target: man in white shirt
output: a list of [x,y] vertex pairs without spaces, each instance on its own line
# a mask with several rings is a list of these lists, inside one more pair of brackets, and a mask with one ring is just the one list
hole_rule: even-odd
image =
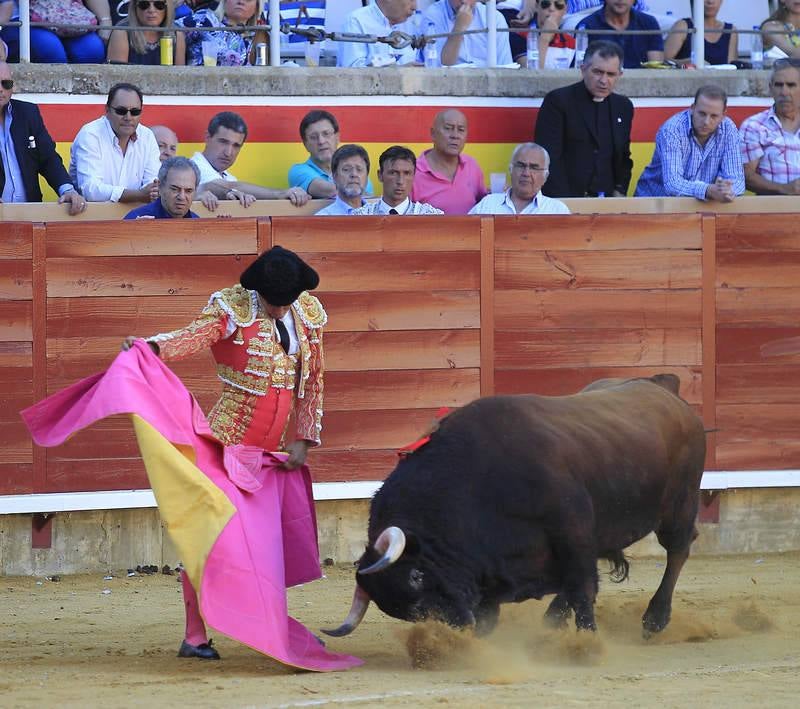
[[546,149],[534,142],[519,144],[513,151],[509,168],[511,176],[511,188],[505,192],[489,194],[470,210],[469,214],[570,214],[569,208],[561,201],[542,194],[541,189],[548,177],[550,159]]
[[370,167],[369,155],[361,145],[347,144],[339,147],[334,153],[331,160],[332,175],[337,192],[335,201],[328,206],[315,213],[319,216],[326,216],[349,215],[355,210],[367,204],[364,198]]
[[160,167],[159,150],[157,142],[151,130],[140,124],[143,100],[142,91],[135,85],[128,83],[118,83],[110,88],[105,109],[105,115],[82,126],[72,144],[71,151],[70,175],[74,183],[87,201],[102,202],[150,202],[158,197],[157,175]]
[[[476,0],[437,0],[423,14],[425,35],[484,30],[488,27],[487,7]],[[465,63],[480,66],[488,66],[488,41],[486,32],[465,35],[457,34],[436,40],[441,65],[448,66]],[[508,26],[505,18],[499,11],[495,11],[497,16],[496,65],[500,66],[512,63],[508,32],[503,32]]]
[[[375,0],[375,2],[355,10],[346,16],[341,32],[347,33],[376,35],[380,37],[389,35],[393,31],[401,31],[411,35],[418,34],[410,19],[416,8],[416,0]],[[418,61],[418,52],[410,46],[400,49],[395,49],[384,43],[339,42],[337,66],[344,67],[383,66],[391,64],[409,64]]]
[[405,147],[396,145],[389,148],[380,155],[378,177],[383,186],[383,197],[379,199],[353,211],[352,215],[424,215],[443,214],[442,210],[437,209],[429,204],[411,201],[410,196],[416,170],[416,158],[413,151]]
[[310,197],[302,188],[294,187],[287,190],[274,189],[239,180],[227,170],[233,166],[246,140],[248,130],[246,122],[239,114],[226,111],[216,114],[210,121],[205,138],[205,147],[203,151],[195,153],[191,159],[197,166],[200,172],[200,184],[197,197],[209,210],[214,211],[218,205],[218,200],[237,200],[246,208],[258,199],[287,199],[298,207],[304,205]]

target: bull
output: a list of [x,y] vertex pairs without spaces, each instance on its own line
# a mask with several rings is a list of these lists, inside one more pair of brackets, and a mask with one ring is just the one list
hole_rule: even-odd
[[679,394],[679,378],[668,373],[646,378],[597,380],[576,394],[556,397],[532,395],[494,396],[476,400],[444,417],[426,444],[400,461],[371,501],[367,549],[359,560],[351,612],[339,628],[323,632],[339,637],[355,630],[372,600],[387,615],[413,622],[434,618],[458,628],[473,626],[478,634],[489,632],[498,621],[500,604],[556,594],[544,615],[552,624],[564,626],[573,612],[578,630],[595,630],[594,602],[598,591],[598,559],[608,559],[613,564],[612,579],[621,580],[628,576],[628,562],[622,550],[653,531],[668,554],[664,575],[642,618],[644,636],[661,631],[670,621],[673,590],[697,533],[695,523],[705,456],[704,425]]

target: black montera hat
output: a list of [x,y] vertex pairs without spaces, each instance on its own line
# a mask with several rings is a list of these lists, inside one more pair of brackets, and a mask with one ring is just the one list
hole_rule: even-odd
[[245,289],[257,291],[270,305],[283,306],[292,304],[304,290],[312,290],[319,285],[318,273],[293,252],[278,246],[274,246],[258,257],[241,275],[240,282]]

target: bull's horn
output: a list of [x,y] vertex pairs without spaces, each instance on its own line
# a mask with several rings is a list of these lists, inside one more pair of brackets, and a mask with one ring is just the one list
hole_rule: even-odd
[[406,540],[405,534],[401,528],[393,526],[385,529],[378,537],[374,545],[375,550],[382,554],[381,558],[365,569],[361,569],[357,572],[364,575],[379,572],[397,561],[404,551]]
[[334,637],[340,637],[348,635],[359,625],[367,610],[370,602],[370,597],[364,590],[357,586],[356,587],[350,612],[342,625],[335,629],[322,629],[321,632]]

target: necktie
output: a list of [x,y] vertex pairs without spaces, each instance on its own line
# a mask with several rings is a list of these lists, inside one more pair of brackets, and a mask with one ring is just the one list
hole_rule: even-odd
[[399,213],[396,209],[392,208],[391,208],[388,213],[388,214],[393,215],[398,215]]
[[275,322],[281,345],[287,355],[290,347],[290,339],[288,331],[284,323],[280,319],[276,319]]

